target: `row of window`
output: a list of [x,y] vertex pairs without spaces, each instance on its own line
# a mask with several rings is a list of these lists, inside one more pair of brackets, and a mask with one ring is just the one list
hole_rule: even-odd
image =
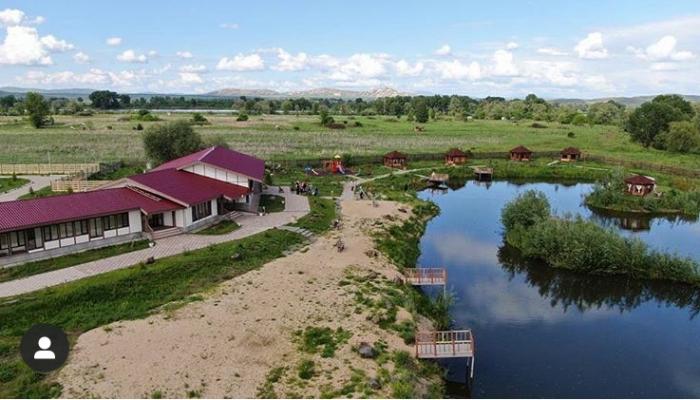
[[206,202],[202,203],[192,206],[192,222],[202,219],[211,215],[212,213],[211,201]]

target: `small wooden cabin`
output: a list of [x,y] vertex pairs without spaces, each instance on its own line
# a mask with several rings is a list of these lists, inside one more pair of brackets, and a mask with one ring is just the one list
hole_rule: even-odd
[[531,161],[533,152],[524,146],[521,145],[517,147],[510,150],[510,160],[515,161]]
[[468,158],[467,154],[459,149],[455,148],[451,148],[445,155],[445,163],[449,165],[459,165],[463,164],[467,162]]
[[639,175],[635,175],[625,179],[624,181],[627,187],[627,193],[637,196],[645,196],[650,193],[654,191],[656,186],[656,182],[654,178],[646,176]]
[[578,148],[572,147],[567,147],[561,151],[561,154],[560,161],[565,162],[575,161],[580,159],[581,157],[581,152]]
[[392,152],[385,154],[383,158],[383,162],[385,166],[392,168],[405,168],[407,163],[407,156],[404,154],[397,151],[392,151]]
[[339,173],[344,174],[344,168],[342,164],[342,159],[340,155],[335,155],[333,159],[329,160],[323,160],[323,168],[326,172],[333,173]]

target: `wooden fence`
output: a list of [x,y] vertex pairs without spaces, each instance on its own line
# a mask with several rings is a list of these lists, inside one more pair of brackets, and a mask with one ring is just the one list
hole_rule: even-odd
[[112,182],[107,180],[52,180],[51,183],[51,190],[55,192],[71,191],[74,192],[82,192],[94,190]]
[[0,175],[49,175],[53,174],[60,175],[89,175],[100,171],[100,164],[96,163],[88,163],[84,164],[0,164]]

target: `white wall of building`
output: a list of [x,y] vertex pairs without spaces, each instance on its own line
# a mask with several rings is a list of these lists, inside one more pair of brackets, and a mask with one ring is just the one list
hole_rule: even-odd
[[249,187],[249,178],[245,176],[223,169],[212,166],[202,163],[198,163],[184,169],[183,170],[211,178],[245,187]]

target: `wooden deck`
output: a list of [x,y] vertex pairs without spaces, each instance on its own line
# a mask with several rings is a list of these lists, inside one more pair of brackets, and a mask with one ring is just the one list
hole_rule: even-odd
[[408,269],[404,271],[405,282],[415,286],[440,285],[446,285],[447,273],[444,268],[415,268],[413,269]]
[[469,369],[470,377],[473,378],[474,372],[475,350],[475,341],[471,330],[455,330],[451,331],[417,332],[415,340],[415,352],[417,358],[430,359],[453,358],[467,358],[469,365]]

